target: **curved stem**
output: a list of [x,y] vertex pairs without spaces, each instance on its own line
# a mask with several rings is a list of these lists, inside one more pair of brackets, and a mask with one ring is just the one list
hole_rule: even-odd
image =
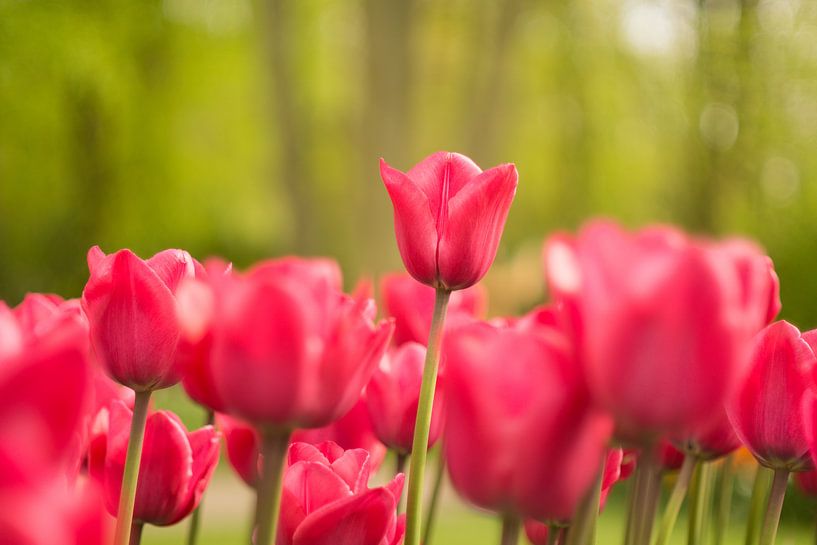
[[440,496],[445,473],[445,461],[441,449],[438,449],[436,472],[430,500],[426,514],[425,524],[423,528],[423,538],[421,543],[424,545],[430,545],[434,526],[436,519],[439,501]]
[[723,545],[725,536],[729,523],[734,484],[735,474],[734,461],[732,456],[728,456],[723,461],[720,468],[717,489],[714,526],[714,545]]
[[258,524],[256,545],[273,545],[276,538],[285,460],[287,451],[290,432],[283,433],[279,430],[265,430],[262,434],[262,443],[261,450],[263,457],[263,465],[261,479],[258,484],[257,497],[257,510]]
[[127,545],[130,538],[139,469],[141,458],[149,402],[151,391],[135,392],[134,406],[124,470],[119,502],[114,545]]
[[698,465],[697,469],[694,474],[689,510],[688,531],[687,541],[688,545],[700,545],[703,541],[708,520],[707,517],[709,510],[710,496],[709,492],[710,486],[710,470],[711,468],[709,463],[703,463]]
[[772,473],[769,469],[762,466],[758,466],[756,472],[751,495],[748,519],[745,540],[745,545],[755,545],[758,541],[764,506],[771,482]]
[[438,371],[440,343],[450,291],[438,287],[436,292],[434,312],[432,318],[427,349],[412,446],[408,491],[405,545],[420,545],[421,531],[422,496],[432,409]]
[[663,513],[656,542],[656,545],[664,545],[668,544],[682,504],[687,492],[692,474],[697,462],[695,457],[688,453],[685,457],[669,499]]
[[760,536],[760,545],[773,545],[775,541],[781,512],[788,483],[789,473],[788,469],[776,469],[774,472],[774,477],[762,529]]
[[518,544],[521,525],[521,521],[517,516],[511,515],[504,515],[502,521],[502,529],[500,545],[516,545]]
[[[187,537],[187,545],[196,545],[201,521],[201,512],[203,505],[203,496],[202,498],[192,514]],[[214,413],[211,409],[206,409],[205,426],[212,425],[214,424]]]

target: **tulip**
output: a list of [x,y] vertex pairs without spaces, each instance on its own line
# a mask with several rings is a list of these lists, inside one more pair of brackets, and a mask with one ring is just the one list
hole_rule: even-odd
[[679,434],[708,420],[729,399],[746,371],[749,338],[768,316],[772,279],[768,259],[758,253],[755,259],[738,260],[736,252],[716,243],[692,239],[672,228],[654,227],[630,234],[610,222],[593,221],[574,239],[560,234],[550,239],[545,247],[545,265],[550,289],[571,319],[579,345],[579,353],[594,400],[615,417],[618,435],[645,444],[653,444],[659,436]]
[[401,493],[404,477],[401,473],[383,487],[368,489],[369,476],[368,453],[361,449],[344,450],[335,443],[328,442],[317,446],[304,443],[293,443],[289,450],[288,463],[284,478],[280,528],[276,545],[398,545],[402,542],[404,526],[402,517],[396,515],[397,500]]
[[778,321],[766,327],[756,336],[749,375],[727,407],[728,415],[737,436],[761,464],[774,470],[774,478],[760,538],[760,545],[769,545],[774,541],[790,472],[805,471],[813,468],[809,453],[807,417],[802,408],[808,404],[807,390],[812,381],[816,362],[813,346],[817,339],[814,331],[803,334],[794,326],[784,321]]
[[380,172],[394,207],[395,229],[399,250],[407,271],[421,283],[450,290],[463,289],[476,283],[484,276],[494,259],[507,215],[516,191],[518,175],[514,164],[505,164],[483,171],[467,157],[454,153],[438,152],[429,156],[405,173],[394,169],[381,159]]
[[[158,411],[148,415],[133,517],[134,526],[140,526],[146,523],[161,526],[173,525],[189,515],[198,504],[218,462],[220,434],[210,425],[189,433],[177,416],[168,411]],[[107,509],[111,515],[116,515],[125,463],[130,425],[134,414],[123,402],[116,400],[110,405],[110,420],[104,449],[93,450],[89,462],[91,473],[99,479],[104,491]]]
[[[425,348],[417,343],[410,342],[402,345],[385,356],[373,376],[367,388],[366,405],[377,436],[385,445],[403,455],[411,454],[414,429],[423,371],[423,364],[426,353]],[[442,426],[441,409],[440,382],[438,378],[433,408],[428,447],[433,446],[440,434]]]
[[489,510],[547,521],[566,521],[571,518],[579,501],[589,488],[600,467],[611,428],[610,420],[591,409],[564,338],[545,328],[540,332],[475,323],[452,332],[446,340],[446,408],[444,453],[453,485],[464,498],[478,506]]
[[[416,342],[424,345],[428,341],[435,299],[434,289],[418,282],[406,274],[389,274],[381,280],[381,291],[382,303],[386,315],[395,318],[394,343],[399,346],[407,342]],[[469,288],[453,292],[448,304],[446,325],[447,329],[470,320],[484,317],[487,301],[487,294],[482,285],[478,284]]]
[[83,292],[82,305],[89,321],[91,339],[95,352],[114,379],[138,392],[165,388],[176,384],[181,378],[177,362],[180,327],[177,319],[175,292],[183,279],[194,276],[194,262],[188,253],[180,250],[165,250],[146,260],[142,260],[129,250],[122,250],[106,256],[97,246],[88,252],[88,263],[91,274]]
[[212,336],[207,377],[218,406],[231,415],[251,423],[259,431],[264,464],[261,480],[257,485],[259,522],[258,545],[269,545],[276,532],[281,473],[289,437],[294,429],[324,427],[351,411],[385,351],[393,329],[391,321],[373,322],[375,308],[372,301],[362,296],[350,297],[340,291],[340,271],[333,261],[318,259],[284,258],[260,263],[246,273],[209,274],[201,286],[210,291],[208,296],[198,295],[200,301],[212,298],[203,308],[211,308],[199,316],[202,322],[191,327],[190,318],[196,313],[179,312],[183,331],[196,330]]
[[259,458],[260,452],[258,432],[248,423],[224,414],[219,413],[214,416],[216,424],[224,439],[228,461],[236,473],[248,486],[255,488],[259,480],[260,462]]

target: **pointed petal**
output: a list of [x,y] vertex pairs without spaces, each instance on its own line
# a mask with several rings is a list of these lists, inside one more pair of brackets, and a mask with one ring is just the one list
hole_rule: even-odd
[[195,278],[196,274],[196,269],[194,261],[188,252],[182,250],[172,249],[167,249],[156,254],[147,261],[148,266],[153,270],[168,288],[171,292],[175,293],[176,289],[181,281],[186,278]]
[[333,471],[347,483],[354,494],[366,489],[368,484],[369,474],[369,453],[362,449],[351,449],[346,451],[339,457],[332,462],[331,466]]
[[189,482],[186,501],[179,503],[179,509],[167,524],[174,524],[188,515],[199,505],[200,501],[218,463],[220,442],[220,434],[211,426],[207,426],[188,434],[188,439],[192,454],[192,476]]
[[438,261],[439,280],[449,289],[460,289],[473,285],[483,277],[494,260],[508,213],[516,191],[518,174],[513,164],[507,164],[490,169],[479,175],[451,199],[448,205],[448,218],[439,242]]
[[307,516],[295,532],[293,541],[293,545],[378,545],[387,533],[394,518],[396,505],[392,494],[383,488],[376,488],[358,496],[335,502]]
[[405,266],[409,273],[420,282],[431,285],[435,283],[437,275],[436,258],[437,236],[435,216],[425,193],[405,174],[391,167],[381,158],[380,170],[382,179],[391,198],[394,210],[394,223],[398,247]]
[[479,175],[482,171],[471,159],[461,154],[448,152],[437,152],[428,156],[409,170],[406,174],[423,192],[428,199],[432,212],[436,216],[440,209],[445,204],[440,201],[443,197],[443,181],[447,180],[447,198],[451,199],[469,182]]

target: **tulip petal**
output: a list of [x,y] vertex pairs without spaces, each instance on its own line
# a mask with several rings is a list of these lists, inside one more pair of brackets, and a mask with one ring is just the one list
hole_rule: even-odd
[[440,235],[438,251],[438,271],[440,279],[448,289],[460,289],[473,285],[483,277],[494,260],[510,207],[516,192],[518,174],[513,164],[506,164],[484,171],[454,196],[448,204],[448,216],[445,228]]
[[423,192],[426,196],[433,215],[437,219],[441,208],[447,206],[447,201],[455,196],[463,187],[480,174],[482,170],[469,158],[461,154],[448,152],[437,152],[428,156],[409,170],[406,174]]
[[331,463],[332,470],[348,484],[353,493],[357,494],[366,488],[369,480],[369,453],[362,449],[349,449]]
[[321,463],[328,466],[331,465],[325,454],[314,445],[307,442],[302,442],[298,441],[291,444],[288,451],[288,465],[293,465],[299,462],[304,461]]
[[361,495],[334,502],[312,513],[305,518],[294,534],[293,545],[379,545],[386,534],[395,515],[395,500],[391,493],[382,488],[376,488]]
[[148,265],[128,250],[122,250],[114,256],[109,275],[92,274],[83,294],[83,307],[89,319],[91,339],[96,353],[105,364],[109,372],[117,381],[138,391],[169,386],[178,381],[177,371],[174,367],[174,360],[180,334],[177,320],[175,299],[166,285]]
[[259,474],[259,443],[257,434],[252,427],[236,419],[218,413],[216,420],[218,426],[224,435],[228,459],[232,466],[244,482],[250,486],[255,487]]
[[189,482],[187,500],[179,503],[179,509],[167,524],[174,524],[190,514],[199,504],[206,488],[218,464],[220,443],[220,434],[210,425],[188,434],[188,440],[191,448],[192,458],[192,476]]
[[195,278],[195,266],[194,261],[188,252],[182,250],[172,249],[168,249],[158,253],[146,261],[149,267],[154,270],[171,292],[175,293],[176,290],[181,281],[186,278]]
[[394,210],[394,223],[398,247],[405,266],[409,273],[420,282],[433,286],[437,278],[436,251],[438,238],[435,217],[426,194],[405,174],[391,167],[381,158],[380,170],[382,178],[391,198]]

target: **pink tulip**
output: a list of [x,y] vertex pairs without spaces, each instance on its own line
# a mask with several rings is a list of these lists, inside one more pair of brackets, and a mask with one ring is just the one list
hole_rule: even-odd
[[[813,467],[817,468],[817,394],[813,381],[811,387],[804,392],[801,404],[801,415],[806,439],[811,457]],[[817,329],[804,334],[803,337],[809,342],[810,346],[814,346],[814,342],[817,341]],[[817,365],[811,371],[812,375],[817,374]]]
[[648,443],[665,434],[680,434],[707,421],[731,396],[746,371],[749,338],[767,319],[774,281],[768,258],[759,253],[748,255],[746,250],[693,239],[669,227],[653,227],[629,234],[611,222],[595,221],[586,226],[575,239],[560,234],[550,239],[545,247],[545,267],[550,289],[565,311],[579,345],[579,353],[594,400],[615,417],[619,436]]
[[446,359],[446,408],[444,453],[453,485],[462,496],[476,505],[490,510],[543,520],[556,521],[570,519],[578,502],[589,488],[602,462],[611,427],[609,419],[591,409],[565,338],[547,327],[540,331],[500,327],[479,323],[451,331],[443,348]]
[[716,418],[694,430],[683,439],[675,442],[684,451],[692,454],[702,460],[713,460],[727,455],[739,448],[741,443],[734,431],[732,424],[729,420],[725,410],[718,413]]
[[467,157],[454,153],[438,152],[427,157],[406,173],[394,169],[381,159],[380,172],[393,204],[395,228],[398,246],[406,269],[419,282],[435,287],[450,290],[464,289],[478,282],[486,273],[494,259],[508,213],[516,191],[518,175],[514,164],[505,164],[483,171]]
[[226,412],[258,425],[273,426],[281,428],[322,427],[346,414],[358,400],[387,346],[394,325],[387,321],[373,323],[375,309],[372,300],[347,296],[339,291],[339,270],[331,261],[286,258],[261,263],[245,274],[233,273],[209,278],[213,299],[212,322],[201,329],[212,331],[212,346],[209,365],[215,391]]
[[[135,523],[147,523],[160,526],[172,525],[180,521],[196,508],[217,465],[219,450],[219,435],[211,425],[189,433],[177,416],[168,411],[158,411],[148,416],[137,487],[133,519]],[[110,421],[104,450],[92,450],[89,462],[91,474],[101,478],[108,510],[111,515],[116,515],[132,416],[132,412],[122,401],[114,401],[110,408]]]
[[[398,346],[411,341],[425,345],[428,340],[435,298],[434,289],[418,282],[406,273],[385,275],[381,282],[381,292],[382,302],[386,315],[395,318],[394,342]],[[445,327],[449,329],[477,318],[484,318],[487,302],[487,295],[483,287],[478,284],[469,288],[452,293],[448,304]]]
[[180,250],[165,250],[144,261],[127,249],[106,256],[98,247],[92,247],[88,254],[90,278],[83,291],[82,304],[90,325],[91,342],[96,355],[116,381],[136,391],[145,391],[169,387],[177,383],[181,377],[177,356],[180,334],[175,293],[180,283],[186,278],[193,278],[195,269],[194,261],[188,253]]
[[524,528],[526,536],[532,545],[550,545],[548,538],[550,529],[548,525],[529,518],[524,524]]
[[[408,342],[384,356],[379,367],[375,372],[367,388],[366,405],[377,436],[386,446],[402,454],[407,454],[411,452],[426,350],[420,343]],[[437,388],[434,399],[428,447],[433,446],[440,434],[442,426],[442,404],[441,377],[438,377]]]
[[316,446],[303,443],[294,443],[290,447],[284,480],[277,545],[400,545],[403,539],[404,519],[396,516],[396,506],[402,490],[404,476],[399,474],[388,484],[379,488],[368,489],[369,472],[368,453],[362,449],[344,450],[334,443],[329,442]]
[[815,368],[815,355],[811,346],[815,341],[815,332],[802,334],[796,327],[784,321],[778,321],[766,327],[756,336],[749,375],[727,407],[728,415],[737,436],[761,464],[772,468],[798,471],[810,468],[809,449],[806,429],[801,408],[804,394],[812,380],[811,374]]
[[253,488],[257,486],[261,466],[258,433],[252,426],[245,422],[221,413],[215,415],[216,424],[224,438],[228,460],[238,476],[249,486]]

